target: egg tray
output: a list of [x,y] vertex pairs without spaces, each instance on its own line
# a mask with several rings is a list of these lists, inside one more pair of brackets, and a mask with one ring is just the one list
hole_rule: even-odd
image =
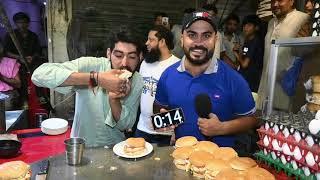
[[272,152],[276,155],[276,159],[279,159],[281,163],[281,161],[282,155],[285,159],[287,164],[290,164],[293,159],[297,164],[297,167],[300,168],[304,167],[308,167],[310,171],[312,174],[319,173],[320,173],[320,168],[318,164],[320,162],[316,162],[313,166],[309,166],[306,162],[305,159],[305,155],[303,156],[302,154],[302,158],[299,160],[295,159],[292,155],[287,155],[280,151],[276,150],[273,149],[269,147],[265,147],[262,143],[263,142],[259,142],[261,141],[257,142],[257,143],[260,149],[265,151],[269,154],[273,153]]
[[319,18],[320,10],[320,1],[317,0],[314,2],[315,4],[313,16],[313,23],[312,28],[313,26],[313,31],[312,36],[320,36],[320,16]]
[[278,159],[273,159],[270,154],[266,155],[261,151],[258,152],[253,155],[256,157],[257,161],[262,162],[273,168],[279,173],[280,171],[284,171],[288,176],[295,176],[296,180],[301,180],[299,179],[306,180],[316,180],[316,176],[313,174],[311,174],[308,176],[305,175],[302,169],[299,168],[297,169],[295,171],[290,163],[285,164],[282,164],[281,160],[277,158]]
[[[259,135],[260,139],[257,143],[261,150],[265,149],[269,152],[274,152],[279,159],[282,155],[283,155],[287,161],[295,160],[296,161],[298,165],[303,166],[309,167],[311,171],[316,172],[320,172],[320,165],[319,167],[320,161],[320,156],[319,158],[320,150],[320,146],[316,144],[315,144],[311,147],[302,139],[298,144],[291,135],[287,138],[286,139],[283,135],[281,136],[282,133],[280,132],[276,135],[272,132],[264,130],[263,126],[261,128],[257,130]],[[282,148],[284,143],[287,143],[290,150],[292,153],[296,146],[297,146],[301,149],[300,150],[302,158],[299,160],[295,159],[293,155],[289,155],[285,154],[281,151],[275,150],[272,145],[272,142],[275,138],[279,144],[279,148],[280,146]],[[313,166],[309,166],[306,161],[306,156],[308,152],[311,152],[312,154],[315,159],[315,163]],[[269,143],[270,142],[268,146],[265,146],[263,142],[263,138],[267,135],[270,139]]]
[[[264,124],[268,123],[272,129],[273,127],[273,126],[277,125],[283,129],[280,128],[278,129],[282,131],[284,128],[293,129],[295,130],[293,131],[298,131],[301,135],[302,137],[303,135],[305,136],[309,135],[312,136],[314,140],[320,142],[320,132],[317,134],[313,134],[309,131],[308,126],[310,121],[314,119],[315,115],[315,114],[309,111],[303,112],[300,111],[296,114],[294,114],[290,113],[286,115],[281,115],[273,114],[270,119],[262,119],[263,122],[264,120]],[[287,122],[281,122],[281,120],[279,120],[279,116],[282,116],[282,119],[286,119],[290,121],[297,121],[298,119],[298,122],[291,122],[285,121]],[[296,120],[291,120],[294,119]],[[307,121],[309,122],[304,122]]]

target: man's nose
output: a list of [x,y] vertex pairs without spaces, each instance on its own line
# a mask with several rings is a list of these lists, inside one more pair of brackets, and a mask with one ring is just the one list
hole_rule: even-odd
[[122,64],[121,65],[125,67],[127,66],[128,60],[127,56],[125,56],[122,60]]

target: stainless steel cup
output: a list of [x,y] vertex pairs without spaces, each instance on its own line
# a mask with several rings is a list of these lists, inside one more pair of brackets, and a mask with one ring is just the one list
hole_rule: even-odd
[[83,153],[85,146],[85,140],[77,137],[78,138],[70,138],[65,140],[64,142],[66,150],[66,160],[67,164],[72,165],[80,165],[82,160]]

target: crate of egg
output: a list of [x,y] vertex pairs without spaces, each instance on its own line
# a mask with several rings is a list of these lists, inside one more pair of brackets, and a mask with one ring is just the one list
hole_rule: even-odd
[[315,0],[314,9],[313,18],[313,22],[312,26],[313,30],[312,32],[312,36],[320,36],[320,0]]
[[[320,128],[320,110],[315,117],[309,111],[308,114],[301,113],[298,115],[280,115],[274,116],[267,121],[257,130],[259,135],[260,140],[257,143],[261,150],[255,154],[258,159],[263,161],[269,165],[274,167],[277,171],[283,170],[290,176],[294,176],[299,179],[315,179],[320,180],[320,138],[319,134]],[[311,121],[306,119],[314,119]],[[311,130],[307,128],[311,126]]]

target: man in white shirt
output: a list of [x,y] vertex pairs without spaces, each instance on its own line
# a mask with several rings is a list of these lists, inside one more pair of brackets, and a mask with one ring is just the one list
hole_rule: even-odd
[[[304,37],[309,35],[308,29],[309,23],[309,18],[308,14],[301,12],[296,10],[294,4],[294,0],[271,0],[271,7],[273,14],[276,16],[270,20],[268,24],[268,29],[267,33],[265,37],[265,44],[263,69],[258,92],[259,98],[258,97],[257,108],[262,109],[266,104],[270,98],[268,95],[269,83],[269,79],[268,74],[270,74],[269,69],[271,59],[270,58],[271,44],[273,40],[281,39],[285,39],[299,37]],[[292,47],[280,47],[277,54],[278,58],[277,64],[276,75],[277,79],[274,86],[274,93],[276,98],[273,98],[273,108],[286,111],[291,111],[292,105],[293,102],[283,89],[280,83],[281,82],[282,74],[293,64],[294,60],[293,51]]]
[[174,49],[173,39],[173,35],[169,30],[162,26],[156,26],[149,31],[148,38],[146,44],[148,52],[145,56],[145,60],[141,63],[140,72],[143,78],[143,87],[140,104],[141,109],[141,113],[139,119],[138,125],[135,134],[136,137],[143,137],[147,141],[151,143],[164,144],[169,145],[172,133],[170,132],[156,132],[153,128],[151,121],[151,115],[153,115],[153,104],[157,87],[158,82],[162,73],[166,68],[179,61],[179,59],[173,55],[170,50]]

